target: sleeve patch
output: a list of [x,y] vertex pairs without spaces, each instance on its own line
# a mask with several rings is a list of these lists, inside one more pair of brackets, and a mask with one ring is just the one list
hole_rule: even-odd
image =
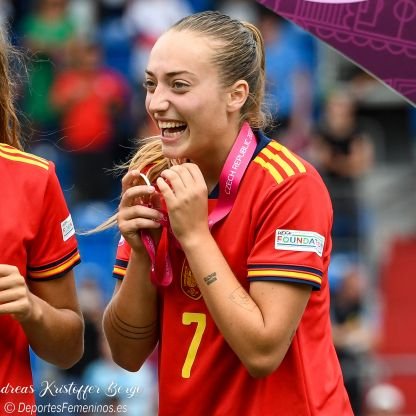
[[314,252],[322,257],[323,250],[325,241],[325,237],[315,232],[310,231],[292,230],[277,229],[275,236],[275,249],[278,250],[299,251],[310,252]]
[[69,215],[65,220],[61,222],[61,228],[63,239],[63,241],[66,241],[75,234],[75,230],[71,215]]

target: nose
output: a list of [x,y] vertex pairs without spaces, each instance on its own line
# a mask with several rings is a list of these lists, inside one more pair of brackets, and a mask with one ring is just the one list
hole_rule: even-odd
[[167,93],[161,85],[158,85],[152,93],[148,92],[146,98],[146,103],[148,111],[153,114],[163,112],[168,110],[169,106],[169,101],[167,95]]

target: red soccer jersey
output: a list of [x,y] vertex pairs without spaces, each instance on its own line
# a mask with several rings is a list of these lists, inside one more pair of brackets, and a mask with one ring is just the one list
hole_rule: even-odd
[[[17,266],[21,274],[28,279],[45,280],[57,278],[71,269],[80,259],[71,218],[55,173],[54,165],[42,158],[23,152],[5,144],[0,144],[0,181],[1,185],[0,224],[1,245],[0,256],[0,264],[8,264]],[[14,402],[17,415],[19,403],[34,404],[34,399],[27,339],[19,323],[9,315],[0,315],[0,408],[2,412],[6,402]],[[18,414],[26,414],[21,407]]]
[[[190,415],[243,416],[348,416],[352,414],[332,340],[329,313],[328,269],[331,247],[332,208],[328,193],[316,170],[309,164],[276,142],[261,136],[257,151],[242,180],[236,200],[228,216],[213,227],[212,234],[240,283],[248,291],[251,280],[280,281],[312,285],[313,291],[292,343],[282,363],[274,373],[262,379],[252,378],[221,335],[209,313],[184,255],[174,244],[170,244],[170,254],[175,278],[171,285],[160,290],[161,329],[159,351],[159,381],[160,387],[159,414],[163,416]],[[129,254],[128,245],[122,241],[119,247],[114,274],[119,277],[124,276]]]

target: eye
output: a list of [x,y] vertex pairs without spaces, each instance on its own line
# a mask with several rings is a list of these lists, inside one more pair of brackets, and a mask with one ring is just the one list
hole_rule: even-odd
[[172,82],[172,87],[175,91],[182,92],[188,88],[189,88],[189,84],[182,81],[179,81],[177,80]]
[[156,86],[156,82],[150,79],[146,79],[142,84],[145,89],[150,92],[153,92],[155,90]]

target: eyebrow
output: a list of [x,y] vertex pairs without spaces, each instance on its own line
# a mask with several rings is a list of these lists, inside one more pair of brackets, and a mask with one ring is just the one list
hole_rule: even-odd
[[[186,75],[195,76],[193,73],[185,70],[179,70],[177,71],[172,71],[167,73],[166,76],[166,77],[171,78],[180,75]],[[148,70],[145,70],[145,73],[150,76],[155,76],[154,73]]]

